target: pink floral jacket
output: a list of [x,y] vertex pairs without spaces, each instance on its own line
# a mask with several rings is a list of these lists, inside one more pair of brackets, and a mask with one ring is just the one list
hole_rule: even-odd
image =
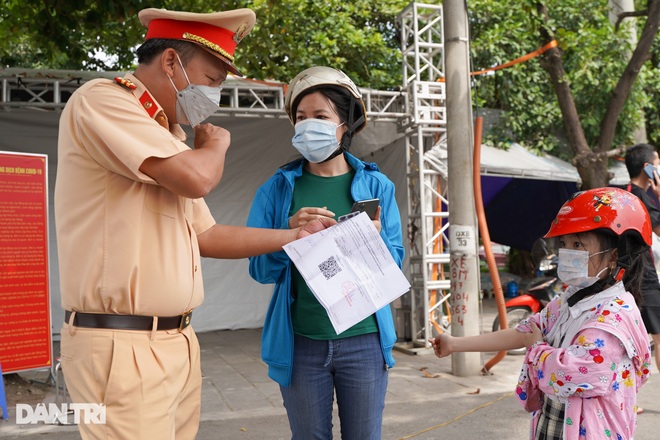
[[[601,303],[583,312],[590,314],[570,344],[563,344],[565,348],[556,348],[544,342],[535,344],[527,351],[516,392],[520,402],[527,411],[532,412],[531,435],[533,439],[540,415],[543,395],[554,396],[565,404],[564,439],[632,439],[636,428],[637,391],[648,380],[651,358],[648,335],[633,297],[619,283],[606,291],[612,293]],[[518,324],[518,331],[531,332],[529,321],[533,319],[545,336],[557,321],[563,298],[560,294],[539,313]]]

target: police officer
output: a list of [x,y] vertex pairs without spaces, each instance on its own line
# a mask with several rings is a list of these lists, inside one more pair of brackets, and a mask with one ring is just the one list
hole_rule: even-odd
[[[66,313],[61,342],[62,367],[73,402],[105,404],[107,425],[79,425],[83,438],[193,439],[198,429],[201,391],[199,344],[190,325],[194,309],[203,302],[203,288],[200,257],[239,258],[280,250],[283,244],[331,225],[333,221],[318,221],[293,230],[262,230],[216,224],[203,198],[220,182],[231,134],[223,128],[200,123],[219,108],[219,87],[229,72],[240,75],[234,63],[235,47],[253,28],[256,14],[248,9],[202,14],[146,8],[139,13],[140,22],[147,27],[146,40],[137,50],[139,64],[134,73],[114,80],[100,79],[87,82],[72,95],[61,115],[58,145],[58,170],[55,191],[55,209],[62,301]],[[184,143],[186,136],[179,123],[194,126],[194,150]]]

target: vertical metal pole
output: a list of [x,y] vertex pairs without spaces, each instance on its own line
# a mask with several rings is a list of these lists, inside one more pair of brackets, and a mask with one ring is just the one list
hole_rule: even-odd
[[4,103],[8,103],[10,99],[8,83],[7,79],[3,79],[2,82],[2,98],[1,102]]
[[56,80],[53,85],[53,103],[55,104],[59,104],[61,103],[61,99],[60,82],[59,80]]
[[[448,172],[448,187],[450,230],[450,265],[452,324],[451,328],[453,336],[470,336],[479,334],[479,268],[477,254],[478,236],[472,178],[473,148],[473,131],[469,68],[469,45],[466,3],[462,0],[447,0],[443,1],[446,60],[446,85]],[[457,353],[452,356],[452,373],[458,376],[478,375],[480,371],[480,353]]]

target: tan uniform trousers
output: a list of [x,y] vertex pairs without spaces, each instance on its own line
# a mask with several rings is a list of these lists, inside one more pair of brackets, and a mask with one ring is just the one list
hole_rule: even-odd
[[199,343],[191,326],[182,331],[172,330],[154,332],[95,329],[72,327],[65,323],[61,333],[61,364],[67,386],[73,403],[103,403],[106,407],[106,424],[78,424],[83,439],[169,439],[186,440],[195,438],[199,424],[201,397],[201,372]]

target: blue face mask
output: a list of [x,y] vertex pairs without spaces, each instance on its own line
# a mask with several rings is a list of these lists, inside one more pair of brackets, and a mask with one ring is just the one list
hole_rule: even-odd
[[193,127],[199,124],[214,113],[219,109],[220,95],[221,88],[191,84],[180,59],[177,54],[178,59],[185,77],[188,83],[187,87],[180,91],[177,90],[171,78],[167,76],[177,93],[176,110],[177,123],[181,124],[188,124]]
[[570,286],[574,286],[580,288],[584,288],[590,286],[600,279],[601,274],[609,268],[605,267],[594,276],[588,276],[588,266],[590,257],[604,253],[613,249],[607,249],[603,251],[592,254],[585,250],[573,250],[561,248],[558,251],[558,261],[557,274],[559,279],[564,283]]
[[299,122],[295,124],[295,133],[292,139],[292,144],[309,162],[316,163],[322,162],[329,157],[335,151],[339,148],[339,143],[337,140],[337,128],[344,123],[338,125],[333,122],[325,120],[310,118]]

